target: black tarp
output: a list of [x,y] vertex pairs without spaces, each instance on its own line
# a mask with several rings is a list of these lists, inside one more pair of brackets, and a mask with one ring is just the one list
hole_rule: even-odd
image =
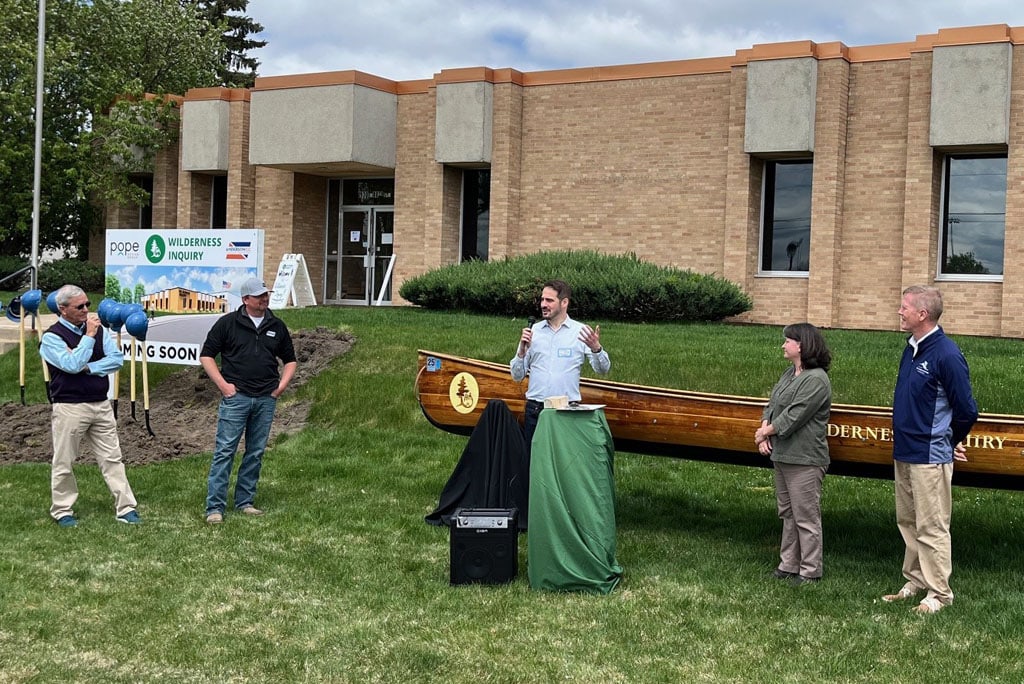
[[516,508],[518,512],[518,526],[521,531],[527,529],[529,474],[529,463],[526,446],[520,425],[502,400],[489,401],[472,433],[460,459],[441,494],[437,508],[424,519],[431,525],[449,525],[456,510],[460,508]]

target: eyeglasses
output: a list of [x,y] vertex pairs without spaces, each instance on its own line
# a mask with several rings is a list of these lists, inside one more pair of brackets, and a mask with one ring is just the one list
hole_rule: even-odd
[[80,311],[85,309],[89,307],[90,303],[87,299],[87,301],[81,304],[72,306],[70,305],[66,305],[68,306],[75,309]]

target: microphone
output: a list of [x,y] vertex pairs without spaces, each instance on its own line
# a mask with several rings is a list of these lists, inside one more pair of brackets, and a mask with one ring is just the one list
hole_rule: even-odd
[[[532,329],[537,320],[535,316],[528,316],[527,327]],[[521,341],[519,348],[523,350],[524,355],[526,350],[529,346],[529,343]]]

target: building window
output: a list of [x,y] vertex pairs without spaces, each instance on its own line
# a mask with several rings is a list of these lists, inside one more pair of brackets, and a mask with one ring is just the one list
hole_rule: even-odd
[[809,160],[788,160],[784,161],[766,161],[764,173],[760,270],[764,273],[771,272],[806,275],[809,270],[809,259],[813,162]]
[[939,276],[978,276],[980,280],[995,279],[1003,275],[1007,173],[1007,155],[951,155],[946,157],[943,181],[943,197],[941,253]]
[[227,176],[223,175],[212,176],[211,211],[211,216],[210,229],[225,229],[227,224],[226,218],[227,204]]
[[463,175],[462,215],[461,236],[461,261],[474,260],[488,261],[489,231],[489,199],[491,170],[464,170]]

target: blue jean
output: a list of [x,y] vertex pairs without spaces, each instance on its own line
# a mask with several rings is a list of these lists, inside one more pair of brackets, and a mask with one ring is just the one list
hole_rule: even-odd
[[235,509],[241,509],[253,505],[262,463],[262,458],[269,436],[277,400],[270,396],[257,397],[236,393],[233,397],[222,397],[218,410],[218,422],[214,452],[208,479],[208,493],[206,501],[206,514],[223,513],[226,507],[227,490],[237,448],[244,432],[245,438],[245,451],[238,471],[234,495]]

